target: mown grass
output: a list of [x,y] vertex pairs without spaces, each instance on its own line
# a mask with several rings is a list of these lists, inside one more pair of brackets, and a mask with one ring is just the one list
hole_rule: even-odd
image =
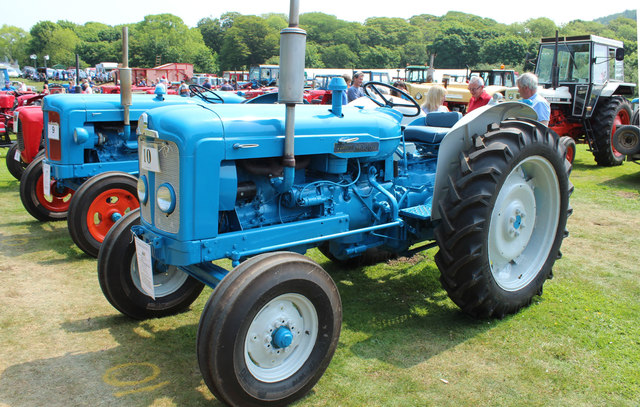
[[[439,273],[432,259],[438,249],[427,250],[412,257],[365,268],[342,269],[314,250],[307,253],[332,275],[340,290],[343,304],[343,326],[338,348],[329,369],[310,394],[295,405],[308,406],[638,406],[640,402],[640,234],[640,166],[630,163],[614,168],[598,168],[584,146],[580,146],[571,179],[576,188],[571,201],[574,211],[568,226],[571,235],[563,242],[563,257],[554,268],[554,278],[545,284],[544,294],[519,313],[500,320],[474,320],[461,313],[438,284]],[[211,291],[206,289],[188,313],[158,320],[132,321],[115,311],[102,296],[96,277],[96,263],[73,245],[63,222],[39,223],[27,215],[20,202],[17,183],[0,164],[0,277],[0,406],[59,406],[82,405],[128,406],[181,406],[220,405],[204,385],[196,362],[195,343],[199,316]]]

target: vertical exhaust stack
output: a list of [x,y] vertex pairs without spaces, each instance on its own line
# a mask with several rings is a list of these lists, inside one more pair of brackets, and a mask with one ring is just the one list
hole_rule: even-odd
[[303,103],[305,54],[306,42],[306,32],[298,27],[299,19],[299,0],[290,0],[289,26],[280,32],[280,64],[279,103],[286,104],[285,129],[285,139],[283,159],[284,171],[282,190],[286,191],[292,188],[295,171],[294,139],[295,105]]
[[120,86],[121,104],[123,108],[124,116],[124,133],[128,140],[131,133],[130,128],[130,107],[132,104],[132,73],[129,67],[128,56],[128,27],[124,26],[122,30],[122,41],[123,45],[122,54],[122,66],[119,70],[120,74]]

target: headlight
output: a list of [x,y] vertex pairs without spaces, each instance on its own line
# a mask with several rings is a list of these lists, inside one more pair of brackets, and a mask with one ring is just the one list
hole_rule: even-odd
[[88,132],[85,128],[79,127],[74,130],[74,131],[73,135],[75,143],[80,144],[84,144],[89,138],[89,134]]
[[170,184],[164,183],[158,187],[157,194],[156,198],[159,209],[163,212],[168,214],[173,212],[175,208],[176,204],[176,197],[175,192],[173,188]]
[[146,176],[143,175],[138,178],[137,185],[137,192],[139,200],[141,204],[146,204],[148,199],[148,182]]

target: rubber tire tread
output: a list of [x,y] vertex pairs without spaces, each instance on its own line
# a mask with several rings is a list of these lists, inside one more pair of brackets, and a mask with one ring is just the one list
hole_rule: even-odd
[[23,204],[28,213],[38,220],[43,222],[50,221],[57,221],[66,219],[68,211],[56,212],[49,211],[40,204],[38,200],[36,190],[37,182],[42,173],[42,163],[45,157],[42,155],[34,159],[26,168],[20,180],[20,197]]
[[127,173],[111,171],[94,176],[83,183],[76,191],[72,199],[69,207],[67,220],[69,233],[75,244],[84,252],[95,259],[98,255],[101,244],[89,231],[86,219],[89,208],[100,194],[111,189],[122,189],[132,194],[137,200],[137,178]]
[[165,297],[158,297],[154,300],[139,291],[131,280],[130,271],[130,265],[135,255],[135,245],[131,229],[133,225],[139,224],[141,210],[137,209],[128,213],[115,224],[107,234],[98,255],[98,279],[104,295],[111,305],[123,314],[138,320],[162,317],[185,311],[198,297],[204,288],[204,284],[190,276],[188,278],[179,290]]
[[[202,312],[199,324],[197,338],[197,350],[199,366],[205,382],[215,397],[233,406],[272,406],[287,405],[304,396],[319,380],[330,363],[338,343],[342,317],[342,307],[338,290],[330,276],[318,265],[310,259],[300,254],[289,252],[271,252],[252,257],[239,265],[226,276],[213,292]],[[248,370],[241,372],[235,370],[236,343],[244,325],[247,330],[256,312],[269,301],[280,294],[278,284],[296,284],[296,281],[311,281],[315,286],[323,288],[324,304],[330,304],[330,310],[317,310],[320,328],[327,331],[318,334],[318,340],[322,340],[327,349],[309,375],[299,380],[291,380],[303,370],[309,370],[306,363],[295,374],[284,381],[286,385],[279,390],[288,394],[269,399],[269,390],[265,390],[260,399],[248,394],[239,379],[240,374],[251,376]],[[295,269],[303,278],[295,278],[286,262],[301,265]],[[300,267],[307,269],[311,266],[321,272],[303,272]],[[323,326],[322,320],[331,313],[330,321]],[[308,360],[314,357],[318,346],[318,341]]]
[[[621,110],[626,109],[631,122],[632,115],[632,111],[630,103],[622,97],[617,96],[615,97],[601,99],[597,105],[597,109],[590,120],[594,135],[594,141],[598,151],[593,151],[593,155],[595,160],[598,165],[608,167],[621,165],[624,161],[625,155],[615,156],[612,144],[612,130],[615,118]],[[625,125],[631,123],[621,123]]]
[[13,143],[7,152],[6,161],[6,165],[9,172],[12,176],[18,180],[20,180],[23,173],[27,165],[20,157],[20,161],[15,160],[15,155],[18,150],[18,143]]
[[[490,125],[487,134],[474,136],[472,148],[460,154],[460,166],[449,178],[448,191],[437,203],[442,218],[435,231],[435,235],[439,248],[435,261],[441,273],[440,281],[449,296],[466,314],[479,318],[501,317],[516,312],[523,307],[529,305],[534,296],[542,293],[542,287],[545,281],[552,276],[552,267],[556,259],[560,257],[560,248],[563,238],[568,235],[566,221],[572,210],[569,204],[569,197],[573,191],[573,186],[570,182],[571,163],[565,159],[565,148],[555,133],[535,120],[506,120],[499,124]],[[550,161],[558,174],[561,201],[560,217],[553,244],[542,268],[530,284],[515,292],[508,292],[499,287],[493,278],[489,264],[487,242],[491,214],[500,189],[509,173],[523,160],[532,155],[541,155]]]

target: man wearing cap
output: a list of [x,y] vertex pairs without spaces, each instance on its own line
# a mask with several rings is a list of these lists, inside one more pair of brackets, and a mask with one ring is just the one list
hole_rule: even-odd
[[5,84],[4,88],[0,89],[0,90],[5,91],[16,91],[15,87],[11,86],[11,82],[9,81],[5,81]]

